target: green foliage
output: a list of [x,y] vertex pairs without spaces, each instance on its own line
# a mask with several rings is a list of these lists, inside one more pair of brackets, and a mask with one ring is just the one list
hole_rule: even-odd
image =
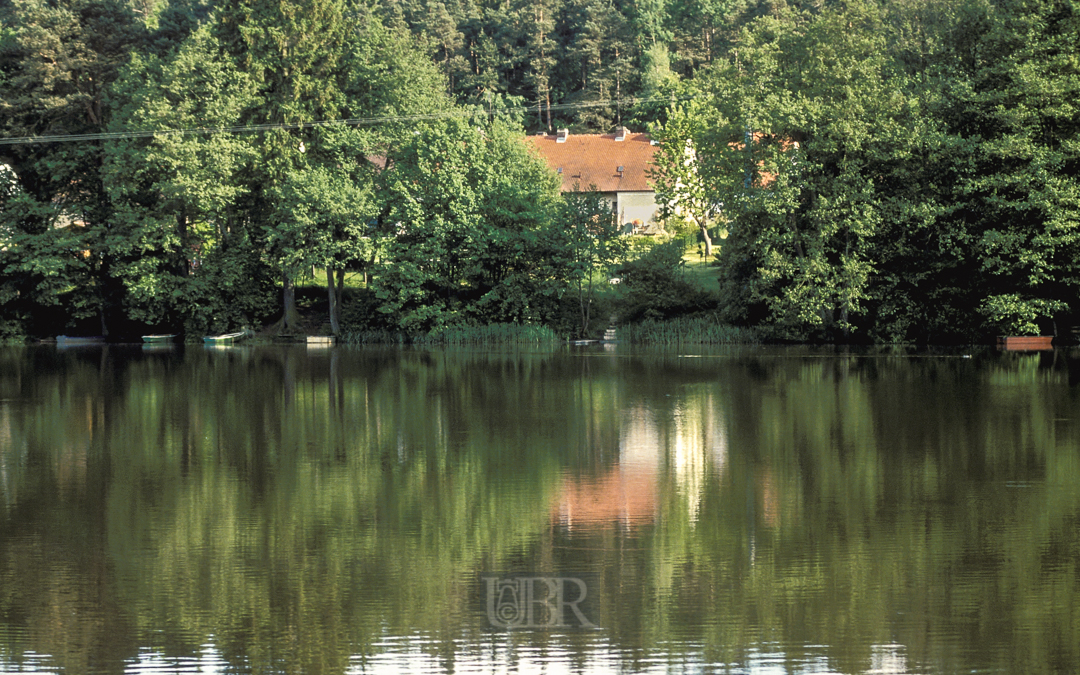
[[342,168],[317,165],[289,173],[281,184],[275,186],[270,194],[276,207],[274,224],[266,229],[266,243],[275,255],[275,263],[292,276],[312,267],[339,269],[354,260],[368,260],[374,253],[364,216],[374,212],[371,188]]
[[[1001,335],[1025,336],[1032,335],[1043,335],[1053,332],[1046,330],[1046,324],[1049,318],[1067,311],[1069,307],[1065,302],[1034,298],[1023,298],[1017,294],[989,296],[978,309],[985,316],[988,323]],[[1039,325],[1041,319],[1043,326]]]
[[[495,323],[547,324],[567,333],[590,336],[619,295],[627,317],[670,316],[709,305],[706,296],[689,292],[660,251],[626,267],[630,283],[614,292],[606,283],[627,242],[597,229],[603,205],[557,201],[557,179],[521,148],[520,124],[605,129],[626,118],[659,123],[655,182],[665,218],[697,230],[711,260],[714,235],[727,232],[717,260],[720,317],[727,323],[762,324],[791,337],[889,342],[971,340],[1080,314],[1079,68],[1074,57],[1080,26],[1074,2],[1047,0],[810,3],[691,0],[607,4],[593,0],[550,0],[485,7],[438,2],[389,2],[373,6],[337,0],[142,3],[16,0],[0,4],[0,131],[6,135],[114,132],[108,141],[0,145],[0,287],[5,331],[56,332],[68,322],[109,326],[131,320],[154,327],[205,326],[263,316],[275,278],[282,286],[283,329],[299,329],[294,284],[314,266],[326,280],[332,329],[350,312],[366,326],[422,336],[439,327]],[[346,272],[371,278],[371,302],[349,310],[341,285]],[[270,125],[258,133],[124,135],[131,130],[220,129],[249,124]],[[384,119],[369,125],[306,124],[351,118]],[[455,110],[457,121],[417,120]],[[634,104],[640,94],[672,101]],[[535,118],[517,106],[536,103]]]
[[[0,213],[0,225],[15,252],[0,273],[14,276],[24,316],[33,306],[56,304],[62,296],[72,320],[97,314],[100,323],[95,332],[105,333],[123,307],[123,289],[114,275],[122,237],[112,229],[114,213],[102,181],[102,146],[98,142],[51,144],[23,144],[5,147],[0,162],[9,165],[17,178],[18,188],[3,198],[6,203]],[[54,3],[31,0],[0,4],[0,72],[0,130],[5,135],[66,134],[96,133],[105,129],[111,115],[107,93],[133,48],[138,49],[145,39],[144,27],[124,3],[70,0]]]
[[576,291],[580,320],[580,337],[591,337],[595,327],[592,322],[595,315],[594,305],[599,294],[599,288],[607,285],[616,264],[622,261],[629,244],[627,238],[621,235],[621,228],[613,212],[611,202],[591,185],[587,191],[578,191],[564,194],[557,216],[557,234],[561,238],[559,248],[564,257],[561,261],[564,277]]
[[1026,333],[1034,330],[1034,318],[1078,311],[1077,298],[1080,288],[1080,182],[1076,181],[1080,164],[1080,67],[1074,55],[1080,35],[1080,9],[1072,2],[1005,2],[986,8],[976,5],[989,26],[975,36],[981,59],[971,64],[971,74],[949,94],[945,109],[953,132],[966,141],[968,178],[959,197],[969,214],[968,230],[987,284],[981,310],[996,324]]
[[261,261],[255,242],[247,238],[230,241],[228,246],[214,249],[199,259],[198,270],[182,284],[172,288],[177,307],[177,318],[188,335],[218,334],[239,328],[259,326],[271,318],[277,305],[276,291],[276,279],[269,268]]
[[[720,253],[722,314],[730,321],[767,322],[795,335],[830,339],[864,337],[885,341],[977,338],[983,320],[1032,329],[1028,317],[1077,311],[1077,193],[1074,101],[1080,78],[1062,46],[1076,35],[1076,19],[1063,3],[1047,2],[1033,6],[970,4],[954,16],[945,8],[922,20],[900,4],[848,3],[800,21],[763,17],[743,29],[738,50],[695,80],[698,99],[673,109],[659,135],[663,142],[656,172],[660,202],[699,224],[722,218],[731,234]],[[981,55],[974,61],[960,55],[962,47]]]
[[555,203],[557,181],[516,136],[497,122],[483,130],[461,119],[426,126],[390,155],[391,168],[381,175],[381,200],[386,204],[379,235],[385,250],[371,285],[380,302],[379,311],[392,319],[397,328],[411,334],[423,334],[474,315],[484,322],[542,320],[543,298],[557,292],[550,285],[556,277],[550,258],[549,212]]
[[656,196],[662,218],[679,223],[692,224],[699,232],[705,246],[705,254],[709,259],[713,255],[710,227],[721,218],[724,192],[717,191],[720,186],[726,185],[730,177],[721,170],[721,176],[717,176],[716,162],[723,162],[728,153],[727,144],[716,144],[716,136],[711,130],[724,122],[716,118],[712,106],[698,101],[692,101],[686,105],[674,105],[668,113],[666,122],[658,128],[656,134],[660,143],[650,174],[656,186]]
[[683,275],[683,239],[676,239],[653,247],[643,255],[631,261],[623,263],[616,272],[620,280],[619,286],[627,294],[620,304],[619,317],[620,323],[667,319],[684,314],[692,314],[716,307],[716,297],[688,282]]
[[[238,256],[239,252],[254,253],[236,211],[249,189],[241,179],[242,168],[256,156],[250,137],[227,134],[188,135],[162,134],[146,139],[123,139],[108,144],[103,175],[116,211],[115,226],[124,234],[120,247],[124,257],[115,270],[128,292],[128,315],[149,325],[194,330],[231,329],[245,322],[226,325],[213,317],[264,316],[266,286],[255,281],[267,277],[258,255],[246,260]],[[134,57],[112,92],[117,110],[112,129],[136,128],[183,129],[210,126],[228,127],[238,123],[244,110],[255,103],[255,88],[250,77],[221,56],[219,44],[207,28],[201,28],[165,57]],[[247,279],[227,277],[244,269]],[[248,297],[238,294],[243,287],[257,295]]]

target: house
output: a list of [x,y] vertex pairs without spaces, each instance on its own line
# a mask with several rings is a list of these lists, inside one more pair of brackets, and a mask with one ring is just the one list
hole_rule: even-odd
[[620,223],[631,225],[634,232],[645,234],[659,232],[658,212],[653,185],[648,175],[657,147],[647,134],[630,132],[624,127],[619,127],[614,134],[571,134],[564,128],[553,134],[540,133],[527,138],[550,168],[560,175],[563,192],[585,191],[593,187],[608,199]]

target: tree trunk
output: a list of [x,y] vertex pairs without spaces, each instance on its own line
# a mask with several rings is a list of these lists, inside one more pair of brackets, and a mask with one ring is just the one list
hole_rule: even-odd
[[299,330],[300,326],[300,317],[295,305],[295,289],[294,282],[289,274],[283,273],[283,299],[284,311],[281,326],[281,333],[288,335],[296,334]]
[[176,276],[185,277],[190,275],[191,271],[190,260],[189,256],[191,252],[189,247],[188,238],[188,225],[186,214],[180,213],[176,215],[178,237],[180,241],[180,248],[174,268],[174,272]]
[[706,261],[710,261],[712,258],[712,241],[708,231],[708,227],[705,225],[701,225],[700,228],[701,233],[704,240],[705,248],[705,255]]
[[591,318],[592,286],[591,271],[587,286],[579,281],[579,295],[581,311],[582,325],[582,338],[588,339],[589,333],[589,326]]
[[621,117],[621,68],[618,66],[619,62],[619,50],[616,45],[615,52],[616,76],[616,101],[617,111],[616,122],[618,126],[622,126]]
[[332,267],[326,266],[326,274],[329,304],[329,321],[331,326],[331,330],[334,335],[339,335],[340,330],[341,282],[342,284],[345,270],[338,270],[338,284],[335,284],[335,271]]
[[550,87],[545,89],[546,114],[547,120],[546,119],[548,133],[552,133],[553,130],[551,112],[551,104]]

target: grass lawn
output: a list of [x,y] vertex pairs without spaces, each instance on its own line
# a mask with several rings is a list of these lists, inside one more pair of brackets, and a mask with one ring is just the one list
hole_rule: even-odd
[[685,279],[690,283],[708,292],[715,292],[718,288],[717,282],[719,271],[716,267],[712,266],[699,255],[697,246],[690,246],[683,253]]

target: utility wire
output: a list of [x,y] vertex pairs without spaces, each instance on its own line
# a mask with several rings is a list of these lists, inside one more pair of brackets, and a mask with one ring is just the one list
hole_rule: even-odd
[[[460,117],[472,117],[500,112],[520,111],[527,114],[549,109],[545,106],[529,106],[512,108],[483,109],[479,107],[471,107],[436,113],[401,116],[390,116],[317,121],[301,123],[282,123],[219,127],[202,127],[182,129],[133,130],[117,132],[105,132],[85,134],[69,134],[0,138],[0,146],[46,143],[112,140],[123,140],[169,136],[208,135],[248,133],[275,130],[296,130],[320,127],[343,126],[369,126],[388,123],[415,122]],[[551,105],[550,110],[559,111],[606,107],[617,104],[615,100],[597,102],[583,102]],[[626,104],[631,106],[646,103],[668,103],[689,100],[694,96],[677,97],[656,97],[641,99],[627,99]]]

